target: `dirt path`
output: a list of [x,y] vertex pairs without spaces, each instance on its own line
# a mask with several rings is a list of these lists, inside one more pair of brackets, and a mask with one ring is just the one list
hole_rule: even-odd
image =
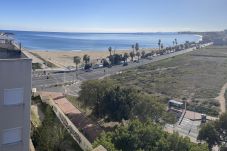
[[226,109],[226,107],[225,102],[226,104],[225,95],[225,91],[227,88],[227,83],[225,83],[222,88],[220,92],[218,97],[214,98],[219,101],[220,105],[220,114],[223,113],[225,113]]

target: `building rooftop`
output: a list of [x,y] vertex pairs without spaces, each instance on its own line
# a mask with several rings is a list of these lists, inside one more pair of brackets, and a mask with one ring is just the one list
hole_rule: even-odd
[[0,60],[3,59],[18,59],[27,58],[21,51],[17,50],[12,50],[1,48],[0,49]]

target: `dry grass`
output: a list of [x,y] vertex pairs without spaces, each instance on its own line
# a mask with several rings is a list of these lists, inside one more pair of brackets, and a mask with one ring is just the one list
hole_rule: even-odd
[[189,109],[194,110],[212,115],[217,115],[219,108],[219,103],[213,98],[217,97],[219,92],[221,88],[227,81],[227,47],[215,47],[211,47],[202,49],[186,54],[172,58],[171,58],[143,66],[125,71],[121,75],[117,75],[112,77],[118,81],[126,86],[132,86],[144,91],[148,93],[162,95],[172,98],[185,99],[189,101]]

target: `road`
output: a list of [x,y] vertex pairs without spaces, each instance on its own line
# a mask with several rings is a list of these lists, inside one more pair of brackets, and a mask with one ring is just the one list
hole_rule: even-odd
[[[55,92],[53,91],[59,92],[63,92],[68,90],[72,91],[76,88],[76,92],[71,92],[71,94],[75,94],[76,95],[79,90],[78,87],[78,81],[83,81],[95,79],[100,79],[100,78],[116,74],[124,70],[137,67],[143,65],[162,60],[176,56],[190,52],[196,50],[195,48],[190,48],[185,50],[184,50],[159,56],[155,57],[152,59],[142,59],[138,62],[140,63],[130,62],[129,61],[128,66],[117,65],[112,67],[113,68],[106,68],[94,69],[93,71],[89,72],[85,72],[81,70],[80,69],[77,73],[78,76],[76,76],[76,72],[70,72],[62,73],[50,72],[46,75],[40,75],[44,72],[34,72],[33,75],[32,82],[32,86],[33,88],[37,88],[37,90],[45,90]],[[206,44],[201,47],[205,47],[209,45],[211,44]],[[62,88],[62,85],[66,85],[64,86]],[[48,74],[48,79],[47,77]]]

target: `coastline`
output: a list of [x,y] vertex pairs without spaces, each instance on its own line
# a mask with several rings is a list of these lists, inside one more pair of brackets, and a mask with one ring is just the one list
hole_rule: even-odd
[[[75,67],[76,66],[74,62],[73,61],[73,57],[78,56],[81,58],[81,65],[83,62],[83,56],[86,54],[90,56],[90,59],[92,63],[96,64],[98,59],[99,60],[108,57],[110,53],[109,52],[108,50],[104,51],[77,51],[73,50],[69,51],[55,51],[37,50],[31,50],[25,49],[28,51],[33,54],[35,54],[48,61],[54,64],[59,67],[67,67],[71,66]],[[140,52],[144,51],[147,53],[152,51],[156,51],[159,49],[155,48],[142,48],[139,50]],[[133,50],[131,49],[127,49],[129,50],[116,50],[115,53],[120,54],[129,53]],[[112,54],[114,54],[114,50],[113,49]]]

